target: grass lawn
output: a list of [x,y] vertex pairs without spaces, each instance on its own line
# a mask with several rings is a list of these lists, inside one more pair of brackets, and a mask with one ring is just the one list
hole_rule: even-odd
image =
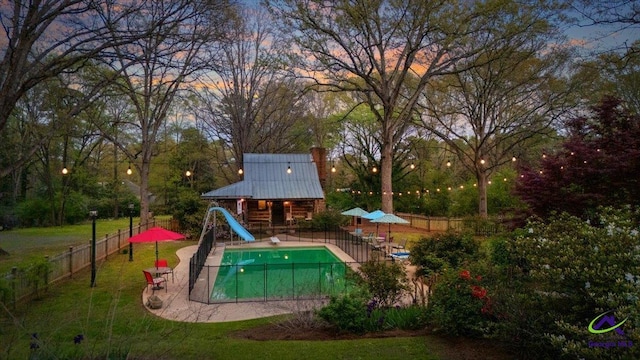
[[[155,244],[136,244],[136,254],[134,262],[129,262],[126,254],[116,255],[99,265],[95,288],[90,287],[90,275],[88,270],[61,284],[53,286],[39,298],[26,304],[19,304],[17,309],[7,309],[2,305],[0,320],[0,359],[24,359],[28,358],[49,359],[102,359],[106,358],[163,359],[354,359],[438,359],[430,353],[443,346],[427,337],[390,338],[329,341],[259,341],[240,339],[228,336],[232,331],[262,325],[275,320],[270,318],[228,323],[182,323],[161,319],[146,311],[141,301],[141,293],[145,288],[145,282],[139,270],[154,262]],[[195,244],[194,241],[162,242],[160,252],[169,258],[181,247]],[[31,337],[37,333],[37,341]]]
[[[19,266],[47,256],[54,256],[66,251],[72,246],[87,244],[92,240],[92,223],[89,221],[82,224],[47,228],[31,228],[15,229],[8,231],[0,231],[0,248],[9,253],[9,256],[0,256],[0,275],[9,272],[13,266]],[[129,222],[128,217],[118,219],[97,219],[96,224],[96,235],[99,240],[109,234],[116,234],[118,230],[125,231],[128,236]],[[133,218],[134,227],[139,223],[139,218]]]

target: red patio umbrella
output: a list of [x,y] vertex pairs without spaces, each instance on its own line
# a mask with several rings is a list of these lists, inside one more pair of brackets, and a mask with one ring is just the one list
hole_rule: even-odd
[[155,227],[147,230],[137,235],[133,236],[129,238],[129,242],[134,243],[140,243],[155,242],[156,244],[155,248],[156,260],[157,263],[158,257],[158,241],[178,240],[186,237],[179,233],[174,232],[160,227]]

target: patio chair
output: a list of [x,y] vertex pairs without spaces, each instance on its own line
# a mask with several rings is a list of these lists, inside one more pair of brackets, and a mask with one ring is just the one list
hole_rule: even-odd
[[270,238],[272,245],[276,245],[280,243],[280,239],[277,237],[274,236]]
[[172,284],[174,281],[174,273],[172,268],[168,266],[168,261],[165,259],[157,259],[159,260],[155,261],[155,267],[158,268],[162,267],[168,269],[162,272],[162,274],[163,276],[169,274],[171,274],[172,278]]
[[403,243],[394,244],[392,245],[393,249],[401,250],[405,249],[407,241],[407,239],[403,239],[402,242]]
[[382,245],[377,241],[377,238],[373,232],[368,235],[368,236],[364,238],[363,237],[370,246],[372,251],[373,250],[378,251],[382,251],[383,249]]
[[147,283],[147,292],[150,285],[152,286],[152,294],[156,291],[154,290],[160,289],[162,284],[164,283],[165,285],[165,290],[167,293],[166,279],[163,277],[153,277],[150,272],[143,270]]

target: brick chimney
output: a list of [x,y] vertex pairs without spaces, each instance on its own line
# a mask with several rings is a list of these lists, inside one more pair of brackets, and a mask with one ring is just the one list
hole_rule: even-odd
[[326,149],[321,147],[312,147],[310,150],[312,158],[316,166],[321,186],[324,190],[327,176],[326,165]]

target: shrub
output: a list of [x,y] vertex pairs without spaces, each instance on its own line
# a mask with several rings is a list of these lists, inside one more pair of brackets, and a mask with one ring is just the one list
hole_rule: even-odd
[[373,260],[369,260],[361,265],[360,270],[362,277],[363,284],[367,289],[371,295],[373,300],[377,306],[382,308],[389,307],[398,302],[403,294],[407,291],[406,276],[404,269],[399,263],[393,263],[381,262]]
[[465,262],[473,260],[478,253],[479,246],[470,234],[466,234],[451,232],[441,234],[437,234],[432,238],[423,238],[413,245],[411,252],[411,259],[412,263],[418,266],[417,274],[422,275],[429,276],[443,272],[445,268],[458,268]]
[[342,332],[348,332],[361,334],[365,332],[365,325],[367,318],[367,314],[366,297],[361,293],[354,292],[341,296],[332,296],[328,304],[317,312],[318,316]]
[[312,226],[314,230],[323,230],[327,228],[332,228],[336,226],[343,226],[348,224],[351,218],[346,217],[336,210],[326,210],[321,212],[320,212],[313,215]]
[[[526,331],[530,333],[544,334],[545,343],[560,353],[572,358],[599,358],[604,356],[640,358],[640,346],[604,348],[590,346],[590,342],[608,341],[612,339],[640,343],[639,321],[640,317],[640,305],[637,298],[640,293],[640,235],[637,224],[634,220],[639,215],[628,210],[599,209],[598,227],[567,214],[556,216],[546,223],[539,221],[532,222],[522,231],[517,232],[509,245],[511,255],[520,264],[519,269],[526,277],[522,278],[524,285],[511,299],[505,298],[504,308],[515,309],[508,303],[526,297],[536,299],[532,311],[549,314],[533,323],[522,324],[517,313],[506,314],[505,321],[528,327]],[[617,320],[629,319],[622,328],[625,334],[623,339],[617,339],[614,332],[606,334],[593,334],[588,331],[589,324],[596,316],[613,309]]]
[[453,335],[481,336],[487,333],[487,325],[493,318],[493,301],[480,275],[473,275],[468,269],[456,270],[450,269],[445,272],[440,280],[435,284],[428,308],[430,319],[434,325],[444,332]]

